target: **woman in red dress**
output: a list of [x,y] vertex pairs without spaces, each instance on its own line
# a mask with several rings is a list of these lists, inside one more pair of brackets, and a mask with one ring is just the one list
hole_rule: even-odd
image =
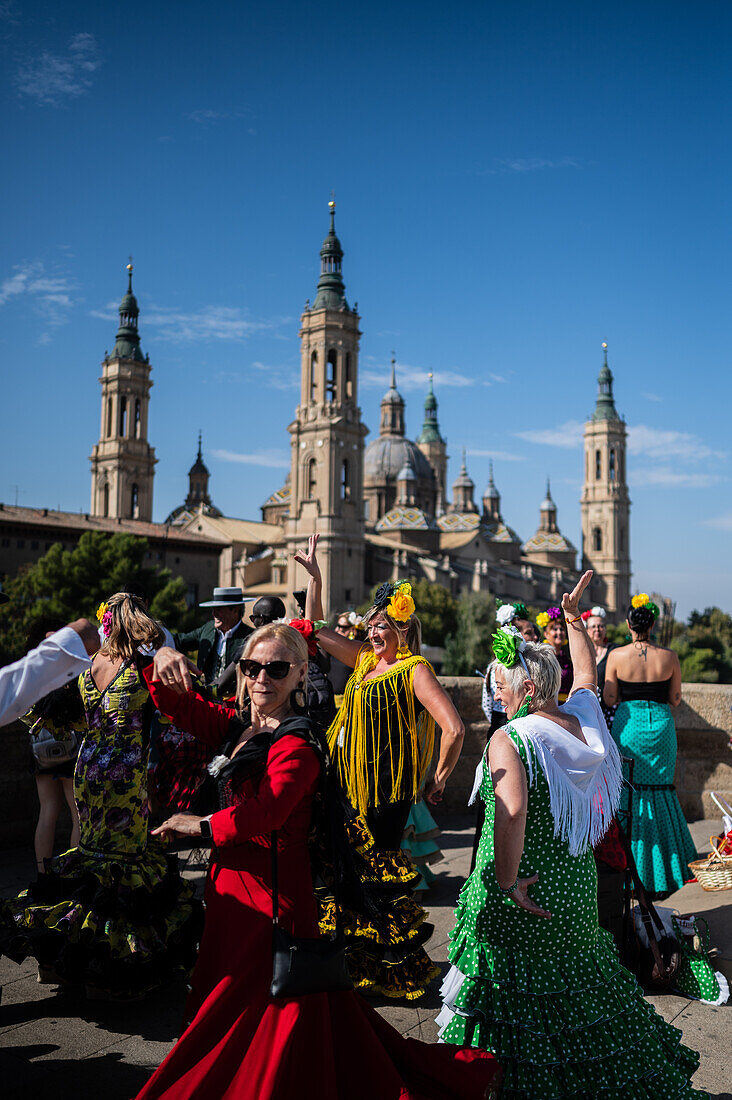
[[[209,702],[191,691],[184,657],[169,649],[161,650],[145,675],[157,707],[221,752],[218,788],[228,805],[206,818],[176,813],[157,830],[162,836],[211,836],[215,848],[206,886],[206,923],[187,1008],[188,1028],[139,1095],[138,1100],[285,1100],[304,1095],[330,1100],[469,1100],[490,1096],[500,1077],[499,1065],[483,1052],[430,1045],[402,1037],[355,992],[319,993],[275,1002],[269,992],[272,973],[272,913],[270,833],[278,830],[279,924],[297,937],[318,937],[317,907],[313,893],[308,836],[325,754],[307,719],[293,713],[293,701],[305,683],[308,655],[304,638],[290,627],[273,623],[255,632],[247,641],[240,664],[237,709]],[[246,690],[251,703],[251,724],[246,727],[239,716]]]

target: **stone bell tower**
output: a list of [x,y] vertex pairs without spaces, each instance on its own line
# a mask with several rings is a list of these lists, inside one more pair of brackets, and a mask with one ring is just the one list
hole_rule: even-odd
[[615,408],[613,393],[613,375],[607,363],[607,344],[603,343],[604,361],[598,379],[598,393],[595,410],[584,429],[585,478],[581,502],[582,528],[582,568],[595,570],[590,592],[592,601],[605,607],[609,615],[617,622],[624,618],[630,601],[631,572],[630,559],[630,505],[626,477],[626,458],[627,436],[626,424]]
[[120,324],[112,353],[104,357],[101,376],[102,396],[100,437],[92,452],[91,515],[152,521],[154,467],[156,462],[154,450],[147,442],[149,397],[151,386],[149,357],[142,354],[138,329],[139,308],[132,290],[133,265],[127,265],[129,287],[119,306]]
[[286,527],[289,559],[288,586],[291,591],[303,586],[305,577],[292,556],[296,549],[306,549],[308,535],[317,531],[320,536],[318,555],[323,576],[323,599],[326,615],[351,607],[363,599],[364,587],[363,442],[368,429],[362,422],[358,399],[359,315],[347,303],[342,272],[343,249],[335,231],[335,203],[330,201],[330,227],[321,249],[321,272],[314,303],[308,302],[301,318],[301,396],[294,420],[288,427],[291,437],[290,507]]

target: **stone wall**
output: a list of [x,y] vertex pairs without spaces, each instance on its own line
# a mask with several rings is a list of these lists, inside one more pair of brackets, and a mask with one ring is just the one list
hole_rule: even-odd
[[[689,820],[720,816],[709,795],[710,790],[720,791],[732,804],[732,753],[729,747],[732,732],[732,685],[683,684],[683,701],[674,713],[677,728],[679,751],[676,773],[676,785],[683,809]],[[27,729],[19,722],[0,730],[0,737],[3,750],[0,772],[0,849],[32,842],[38,807],[34,781],[27,768],[29,756]],[[473,782],[475,768],[485,745],[487,725],[480,706],[481,682],[478,677],[444,677],[442,682],[453,699],[465,723],[466,734],[463,752],[446,789],[443,805],[445,813],[464,813]],[[58,831],[59,844],[67,840],[70,829],[68,812],[64,806]]]

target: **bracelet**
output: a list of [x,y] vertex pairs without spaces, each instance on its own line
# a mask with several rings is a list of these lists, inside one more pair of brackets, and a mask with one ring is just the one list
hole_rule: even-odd
[[565,618],[566,623],[571,625],[572,624],[582,619],[582,615],[578,615],[578,616],[572,619]]
[[505,896],[509,896],[516,888],[519,881],[518,874],[516,879],[512,886],[508,888],[502,888],[498,883],[500,892]]

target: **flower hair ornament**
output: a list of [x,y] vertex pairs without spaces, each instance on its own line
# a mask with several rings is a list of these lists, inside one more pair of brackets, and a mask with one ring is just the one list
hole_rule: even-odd
[[550,622],[561,620],[562,614],[560,607],[549,607],[546,612],[541,612],[536,618],[536,623],[542,631],[548,626]]
[[111,631],[112,613],[107,602],[101,602],[97,610],[96,615],[97,620],[101,625],[102,632],[105,638],[109,637]]
[[503,627],[493,635],[491,641],[495,659],[504,667],[509,669],[520,663],[529,677],[530,674],[523,653],[527,643],[516,628],[510,627]]
[[318,630],[328,624],[323,620],[312,621],[305,619],[293,619],[289,620],[282,620],[290,627],[300,633],[305,640],[307,645],[309,658],[315,657],[317,652],[317,644],[316,637]]
[[646,608],[652,613],[654,620],[657,618],[660,612],[658,606],[652,601],[647,593],[640,593],[633,597],[632,596],[631,604],[634,609],[642,608]]
[[511,623],[516,616],[516,611],[513,604],[502,604],[497,610],[496,615],[496,619],[501,629]]
[[374,607],[379,611],[384,613],[396,622],[407,622],[415,611],[415,604],[411,594],[411,583],[404,581],[382,583],[374,596]]

